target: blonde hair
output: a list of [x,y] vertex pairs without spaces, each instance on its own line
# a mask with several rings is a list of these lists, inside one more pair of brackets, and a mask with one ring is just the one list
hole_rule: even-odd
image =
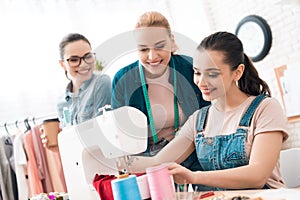
[[[135,26],[136,30],[137,28],[150,27],[158,27],[165,28],[167,31],[171,39],[172,37],[172,33],[170,25],[166,17],[160,13],[155,11],[149,11],[147,12],[146,12],[140,16]],[[174,41],[174,44],[172,48],[172,54],[174,54],[178,49],[178,47],[176,43]]]
[[166,28],[170,36],[171,36],[171,30],[170,25],[166,17],[161,14],[161,13],[154,11],[149,11],[140,16],[136,24],[135,28],[148,27],[159,27]]

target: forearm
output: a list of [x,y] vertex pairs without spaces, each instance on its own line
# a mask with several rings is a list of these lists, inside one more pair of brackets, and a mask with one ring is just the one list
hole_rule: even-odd
[[194,172],[194,175],[195,173],[194,180],[191,182],[194,183],[201,184],[214,187],[232,189],[239,189],[258,188],[262,188],[266,182],[268,178],[268,174],[261,173],[259,170],[252,169],[256,167],[255,166],[251,166],[247,165],[247,166],[223,170],[200,172],[202,171]]
[[182,162],[193,152],[194,148],[194,143],[183,136],[178,135],[180,136],[177,136],[167,145],[156,155],[152,157],[132,156],[130,158],[129,172],[135,173],[140,172],[145,172],[146,168],[164,163],[175,162],[179,164]]
[[[199,172],[195,172],[196,175],[194,181],[192,182],[211,186],[233,189],[250,188],[260,188],[264,186],[268,179],[271,175],[278,161],[280,151],[283,137],[281,132],[270,132],[265,134],[261,133],[256,136],[253,144],[249,162],[249,164],[244,166],[235,168],[215,171]],[[264,142],[268,140],[268,143]]]

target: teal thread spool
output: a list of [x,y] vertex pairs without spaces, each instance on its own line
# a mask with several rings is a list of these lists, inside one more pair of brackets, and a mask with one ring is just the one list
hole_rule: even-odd
[[120,177],[111,181],[112,188],[114,199],[115,200],[142,200],[141,195],[138,187],[137,180],[135,175],[128,175],[130,176]]

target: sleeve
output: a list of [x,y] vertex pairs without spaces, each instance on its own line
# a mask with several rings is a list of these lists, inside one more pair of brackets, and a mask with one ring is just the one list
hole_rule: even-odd
[[60,123],[62,127],[65,127],[66,126],[63,113],[63,109],[64,107],[68,107],[66,103],[64,102],[59,102],[57,105],[57,112]]
[[190,117],[179,132],[177,134],[175,138],[167,145],[156,155],[152,157],[132,156],[130,162],[131,160],[129,167],[129,172],[136,173],[141,172],[145,172],[146,168],[157,165],[170,162],[182,163],[194,150],[195,148],[193,137],[193,124],[194,118]]
[[96,116],[98,116],[100,112],[99,109],[104,106],[107,105],[111,105],[111,80],[109,76],[105,74],[101,74],[97,81],[96,85],[94,86],[96,87],[95,89],[96,91],[94,92],[95,96],[94,101],[95,101],[95,105],[94,109],[95,109]]
[[196,128],[197,117],[198,115],[199,110],[197,110],[191,115],[190,115],[188,119],[177,134],[178,135],[183,135],[187,139],[193,142],[194,140],[195,134],[197,133]]
[[257,111],[254,116],[254,135],[264,132],[278,131],[282,131],[284,138],[284,142],[288,137],[287,124],[287,120],[280,104],[275,98],[266,98],[261,104],[258,108]]
[[25,150],[23,144],[23,140],[24,134],[23,136],[21,132],[20,134],[17,135],[13,143],[13,153],[15,160],[15,165],[26,165],[27,163],[26,155]]
[[121,77],[120,73],[117,73],[114,78],[112,82],[112,91],[111,96],[112,94],[111,100],[111,104],[113,109],[118,108],[124,105],[124,98],[123,91],[125,91],[121,88],[124,86],[121,82],[121,80],[120,80],[122,76]]

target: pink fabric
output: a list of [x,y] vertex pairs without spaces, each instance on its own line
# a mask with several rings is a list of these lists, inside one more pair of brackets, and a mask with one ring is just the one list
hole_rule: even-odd
[[[152,111],[153,117],[154,122],[157,133],[159,139],[164,138],[170,141],[174,138],[174,88],[172,84],[168,82],[170,70],[169,66],[165,73],[161,76],[157,78],[146,78],[148,86],[148,93]],[[182,110],[180,104],[178,104],[180,124],[182,125],[186,119]]]
[[32,129],[33,143],[35,153],[36,157],[37,166],[39,177],[42,182],[43,190],[47,193],[52,192],[54,191],[52,185],[51,178],[48,169],[46,157],[45,149],[42,143],[41,138],[40,126],[38,125]]
[[36,160],[36,156],[34,150],[33,143],[32,132],[30,131],[28,131],[25,136],[24,139],[24,144],[25,150],[27,154],[28,158],[27,164],[28,180],[29,192],[29,196],[35,195],[38,194],[43,193],[43,189],[41,181],[39,177]]
[[53,188],[55,192],[67,192],[67,189],[65,181],[64,174],[62,166],[61,159],[58,146],[54,146],[56,147],[49,147],[51,148],[46,147],[45,150],[49,173],[51,177],[52,183]]

